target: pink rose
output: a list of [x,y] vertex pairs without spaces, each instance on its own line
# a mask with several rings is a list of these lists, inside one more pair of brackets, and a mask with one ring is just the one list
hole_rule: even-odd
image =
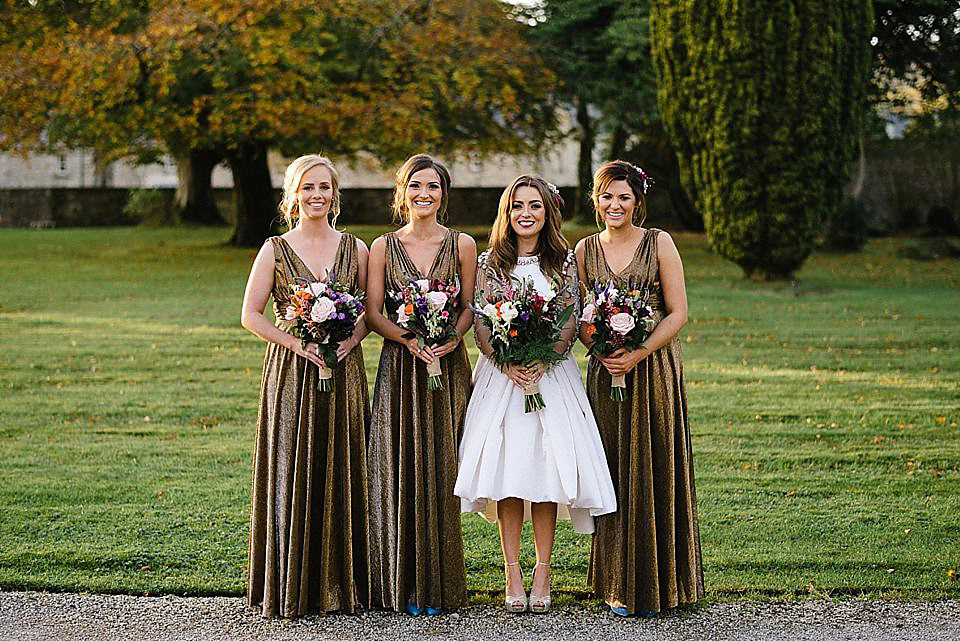
[[595,311],[595,305],[589,302],[583,309],[582,315],[580,320],[583,322],[592,322],[594,317]]
[[612,330],[622,335],[625,335],[631,331],[635,326],[635,322],[632,316],[627,313],[622,312],[612,315],[610,318],[609,323]]
[[442,308],[447,303],[448,297],[446,293],[439,291],[431,291],[426,294],[429,303],[432,308],[437,309]]
[[285,319],[288,320],[294,320],[296,317],[296,308],[291,305],[286,306]]
[[310,315],[311,321],[319,323],[325,321],[335,312],[336,307],[334,302],[325,296],[323,296],[318,298],[311,308]]

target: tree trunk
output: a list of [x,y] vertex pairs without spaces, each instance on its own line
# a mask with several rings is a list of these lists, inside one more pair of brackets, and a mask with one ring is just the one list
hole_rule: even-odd
[[174,208],[181,221],[203,224],[221,224],[223,220],[217,207],[212,186],[212,170],[223,159],[222,155],[213,150],[199,149],[191,149],[187,153],[174,156],[177,168],[178,180],[174,203]]
[[277,212],[267,159],[267,145],[260,143],[247,143],[239,148],[227,152],[227,159],[231,169],[234,183],[233,191],[236,209],[236,225],[230,242],[235,246],[246,247],[259,247],[272,232],[272,223],[277,216]]
[[610,149],[608,155],[608,160],[614,160],[623,159],[625,154],[628,134],[623,125],[618,123],[613,132],[611,138]]
[[595,135],[592,122],[589,115],[587,102],[584,97],[578,95],[576,117],[580,132],[580,141],[577,176],[578,182],[574,207],[574,219],[593,223],[594,216],[590,193],[590,187],[592,180],[592,159]]

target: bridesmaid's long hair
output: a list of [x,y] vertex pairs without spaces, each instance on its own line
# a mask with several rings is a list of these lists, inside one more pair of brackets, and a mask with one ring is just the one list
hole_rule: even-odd
[[642,226],[647,213],[645,196],[648,188],[652,182],[642,169],[623,160],[614,160],[606,163],[599,168],[594,175],[592,192],[591,196],[595,211],[596,220],[598,227],[604,227],[604,223],[599,206],[599,196],[604,193],[612,182],[622,180],[627,182],[637,201],[637,205],[632,214],[632,225]]
[[518,256],[517,237],[511,225],[511,210],[515,192],[519,187],[528,186],[538,190],[545,209],[545,223],[538,236],[536,251],[539,255],[541,268],[545,274],[560,275],[570,246],[561,232],[563,200],[555,188],[538,175],[520,175],[503,192],[500,198],[497,217],[492,227],[489,238],[490,255],[488,263],[494,270],[503,275],[509,274],[516,264]]
[[285,220],[289,229],[293,229],[297,222],[300,214],[297,199],[297,193],[304,174],[311,169],[322,165],[330,171],[333,196],[328,213],[328,220],[332,228],[340,212],[341,197],[339,187],[339,174],[331,161],[326,157],[315,154],[310,154],[299,157],[290,163],[285,172],[282,190],[282,198],[278,208]]
[[443,222],[447,210],[451,180],[449,171],[440,161],[426,154],[418,154],[409,158],[398,170],[396,174],[396,181],[392,205],[393,221],[397,224],[404,224],[410,221],[406,201],[406,190],[412,175],[424,169],[433,168],[439,176],[441,187],[441,200],[437,215],[438,222]]

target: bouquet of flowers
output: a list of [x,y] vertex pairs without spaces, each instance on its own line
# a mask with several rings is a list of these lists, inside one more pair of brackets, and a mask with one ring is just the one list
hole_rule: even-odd
[[318,345],[318,354],[324,363],[319,366],[318,390],[326,392],[332,390],[332,371],[337,363],[337,349],[339,344],[351,336],[358,321],[364,313],[363,292],[351,290],[333,277],[327,280],[313,282],[299,277],[290,287],[292,291],[291,302],[285,310],[285,320],[296,321],[290,332],[301,339],[303,348],[312,341]]
[[[495,286],[485,301],[479,291],[475,303],[475,312],[480,321],[491,331],[490,343],[493,349],[492,360],[501,367],[511,364],[528,365],[539,362],[548,366],[565,358],[554,349],[562,329],[574,310],[574,305],[564,306],[557,295],[563,286],[562,280],[555,276],[546,292],[539,292],[534,286],[532,279],[519,279],[513,276],[504,282],[497,274],[489,273],[488,280]],[[535,383],[524,389],[524,411],[528,413],[538,411],[546,406],[537,383]]]
[[[421,349],[427,345],[436,345],[444,343],[457,336],[455,326],[458,315],[460,286],[458,280],[446,281],[435,279],[410,280],[409,284],[393,295],[397,305],[397,325],[410,331],[403,338],[417,338]],[[440,358],[435,358],[427,365],[428,385],[429,390],[442,389],[441,367]]]
[[[648,303],[646,293],[635,289],[619,290],[613,282],[596,282],[592,291],[587,291],[587,301],[580,320],[587,323],[586,332],[594,341],[588,352],[589,354],[607,356],[621,348],[632,350],[640,348],[651,333],[655,324],[652,309]],[[626,398],[626,389],[625,376],[613,376],[611,384],[610,399],[620,402]]]

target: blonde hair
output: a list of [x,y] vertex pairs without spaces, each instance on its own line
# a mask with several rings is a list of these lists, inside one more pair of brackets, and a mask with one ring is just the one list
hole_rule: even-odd
[[622,180],[627,182],[637,201],[637,205],[632,214],[632,225],[641,226],[647,214],[645,194],[649,182],[646,174],[642,170],[627,162],[620,160],[614,160],[606,163],[599,168],[594,175],[591,198],[595,209],[595,216],[598,227],[604,227],[604,222],[600,212],[599,201],[599,196],[607,190],[612,182]]
[[416,154],[403,163],[396,173],[396,181],[392,205],[393,221],[398,224],[403,224],[409,222],[409,215],[406,202],[406,189],[413,174],[425,169],[431,168],[435,170],[439,176],[441,187],[441,201],[437,214],[438,222],[442,222],[447,210],[451,180],[449,171],[441,162],[426,154]]
[[328,215],[328,221],[333,227],[340,212],[341,198],[339,188],[339,174],[331,161],[326,157],[315,154],[310,154],[299,157],[290,163],[285,171],[282,190],[282,198],[279,204],[278,208],[290,229],[294,227],[300,215],[297,199],[297,193],[304,174],[311,169],[317,166],[325,166],[330,173],[333,196]]
[[509,274],[515,265],[518,257],[517,238],[516,233],[513,229],[510,216],[515,192],[519,187],[528,186],[534,188],[538,191],[545,208],[545,221],[538,237],[536,250],[540,257],[540,264],[545,274],[561,274],[570,246],[561,231],[563,201],[558,192],[542,178],[536,175],[521,175],[505,188],[500,198],[497,217],[492,226],[489,239],[490,255],[488,264],[500,274]]

